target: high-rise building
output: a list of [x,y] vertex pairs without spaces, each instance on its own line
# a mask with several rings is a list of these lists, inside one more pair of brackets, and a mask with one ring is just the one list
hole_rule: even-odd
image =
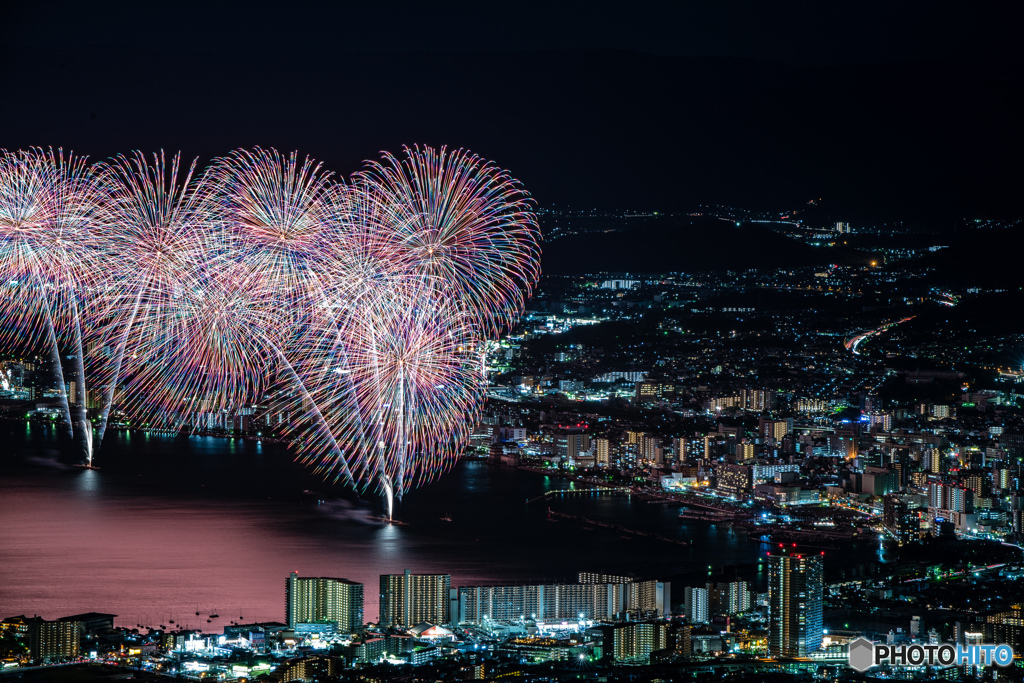
[[702,624],[709,622],[709,609],[708,592],[706,588],[694,587],[686,587],[684,590],[684,616],[693,624]]
[[771,419],[759,418],[758,436],[766,441],[773,440],[776,442],[781,442],[782,438],[787,435],[793,433],[794,423],[793,418]]
[[660,438],[649,434],[644,434],[639,444],[640,448],[640,457],[645,460],[660,466],[664,462],[663,451]]
[[611,441],[607,438],[599,437],[594,440],[596,455],[596,464],[600,466],[609,466],[611,458]]
[[1005,643],[1011,645],[1015,651],[1020,651],[1024,646],[1024,611],[1020,605],[1014,605],[1007,611],[986,615],[984,627],[985,642],[992,643]]
[[616,626],[613,630],[613,647],[614,659],[618,662],[643,663],[649,663],[651,653],[667,647],[668,624],[664,622],[632,622]]
[[931,482],[929,486],[929,506],[936,508],[958,512],[969,513],[974,511],[974,492],[970,489],[935,482]]
[[769,655],[774,656],[804,657],[820,648],[823,634],[823,557],[819,555],[810,555],[781,548],[769,555]]
[[449,625],[452,620],[450,597],[450,574],[412,574],[410,570],[405,570],[404,574],[380,575],[380,612],[379,625],[386,627],[395,626],[408,628],[425,622],[440,625]]
[[83,631],[83,623],[76,621],[46,621],[40,618],[28,620],[28,635],[30,656],[37,662],[42,662],[72,659],[79,657],[80,643]]
[[774,410],[774,394],[766,389],[751,389],[745,388],[741,390],[739,398],[739,406],[745,410],[753,412],[761,412]]
[[748,611],[752,606],[753,596],[747,583],[742,581],[715,584],[707,583],[708,599],[708,608],[709,614],[719,614],[734,615]]
[[916,539],[919,535],[919,517],[916,513],[911,511],[910,507],[899,494],[891,493],[884,497],[883,518],[883,525],[886,530],[897,542],[900,547]]
[[458,623],[483,624],[489,622],[513,622],[527,617],[542,620],[574,620],[580,618],[599,620],[608,620],[625,613],[644,618],[669,616],[671,597],[669,583],[651,580],[639,581],[626,577],[581,572],[579,584],[525,584],[506,586],[465,586],[458,588]]
[[300,577],[293,571],[286,581],[286,620],[290,629],[301,623],[333,622],[340,632],[352,633],[360,630],[364,622],[364,585],[341,578],[319,577]]
[[754,443],[743,441],[743,442],[736,444],[736,460],[741,463],[754,460],[756,456],[756,447]]

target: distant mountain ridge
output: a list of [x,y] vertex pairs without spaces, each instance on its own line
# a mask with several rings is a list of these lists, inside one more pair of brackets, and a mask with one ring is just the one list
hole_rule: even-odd
[[544,274],[571,275],[599,271],[650,274],[678,271],[694,271],[724,269],[744,270],[750,268],[782,268],[866,262],[870,258],[865,254],[838,248],[813,247],[759,225],[743,224],[737,226],[733,223],[716,219],[667,217],[615,231],[570,235],[555,239],[543,245],[542,265]]

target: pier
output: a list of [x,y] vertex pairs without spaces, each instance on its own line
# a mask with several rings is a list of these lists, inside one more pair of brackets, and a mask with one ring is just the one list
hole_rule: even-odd
[[567,495],[571,495],[621,493],[632,495],[632,490],[628,487],[595,487],[597,488],[579,489],[566,489],[550,490],[534,498],[526,500],[526,504],[528,504],[553,497],[563,497]]

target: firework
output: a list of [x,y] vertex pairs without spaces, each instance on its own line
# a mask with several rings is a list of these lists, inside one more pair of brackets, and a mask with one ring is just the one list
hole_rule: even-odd
[[215,424],[261,405],[281,417],[300,457],[321,473],[359,488],[376,487],[392,498],[436,478],[458,459],[482,404],[485,380],[480,363],[485,341],[514,322],[536,282],[539,268],[539,235],[528,195],[508,173],[468,152],[415,147],[370,163],[347,185],[314,161],[259,148],[231,152],[197,175],[195,161],[185,168],[179,156],[129,154],[89,168],[81,159],[35,150],[0,155],[0,281],[7,284],[0,306],[0,345],[60,351],[95,349],[80,372],[100,391],[100,440],[113,404],[139,424],[189,430]]
[[[6,290],[0,302],[0,322],[5,332],[0,338],[0,347],[29,351],[45,349],[57,374],[57,382],[63,397],[65,424],[71,429],[73,422],[84,432],[87,452],[91,458],[91,430],[72,418],[68,399],[84,407],[86,400],[86,379],[83,362],[83,319],[93,310],[93,300],[100,294],[102,250],[93,229],[100,193],[85,159],[53,150],[34,149],[13,153],[3,152],[0,158],[0,279]],[[63,393],[65,383],[60,360],[60,348],[69,350],[75,362],[75,396],[70,397]]]
[[183,173],[180,155],[173,155],[169,165],[163,152],[149,159],[139,152],[100,165],[98,176],[105,195],[100,218],[110,278],[93,345],[110,350],[111,358],[96,358],[98,382],[104,389],[99,438],[103,435],[116,389],[120,388],[120,405],[141,424],[178,427],[182,416],[173,410],[185,400],[189,405],[203,405],[202,397],[180,395],[182,373],[193,367],[176,365],[171,347],[200,297],[196,282],[210,270],[210,260],[218,257],[218,243],[201,186],[194,178],[196,161]]
[[365,170],[357,174],[353,185],[389,227],[378,235],[406,268],[433,281],[439,294],[451,297],[469,310],[491,334],[516,320],[539,275],[539,234],[528,195],[506,171],[463,150],[406,147],[404,160],[385,153],[381,161],[368,163]]

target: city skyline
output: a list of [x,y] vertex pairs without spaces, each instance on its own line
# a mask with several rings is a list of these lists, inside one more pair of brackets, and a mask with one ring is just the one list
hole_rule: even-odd
[[[1024,341],[1019,158],[1024,154],[1024,63],[1012,4],[946,7],[934,3],[816,2],[423,4],[109,3],[25,3],[0,9],[0,263],[0,674],[32,683],[116,678],[329,683],[549,683],[734,680],[1024,680]],[[925,652],[956,656],[937,667],[914,661]]]

